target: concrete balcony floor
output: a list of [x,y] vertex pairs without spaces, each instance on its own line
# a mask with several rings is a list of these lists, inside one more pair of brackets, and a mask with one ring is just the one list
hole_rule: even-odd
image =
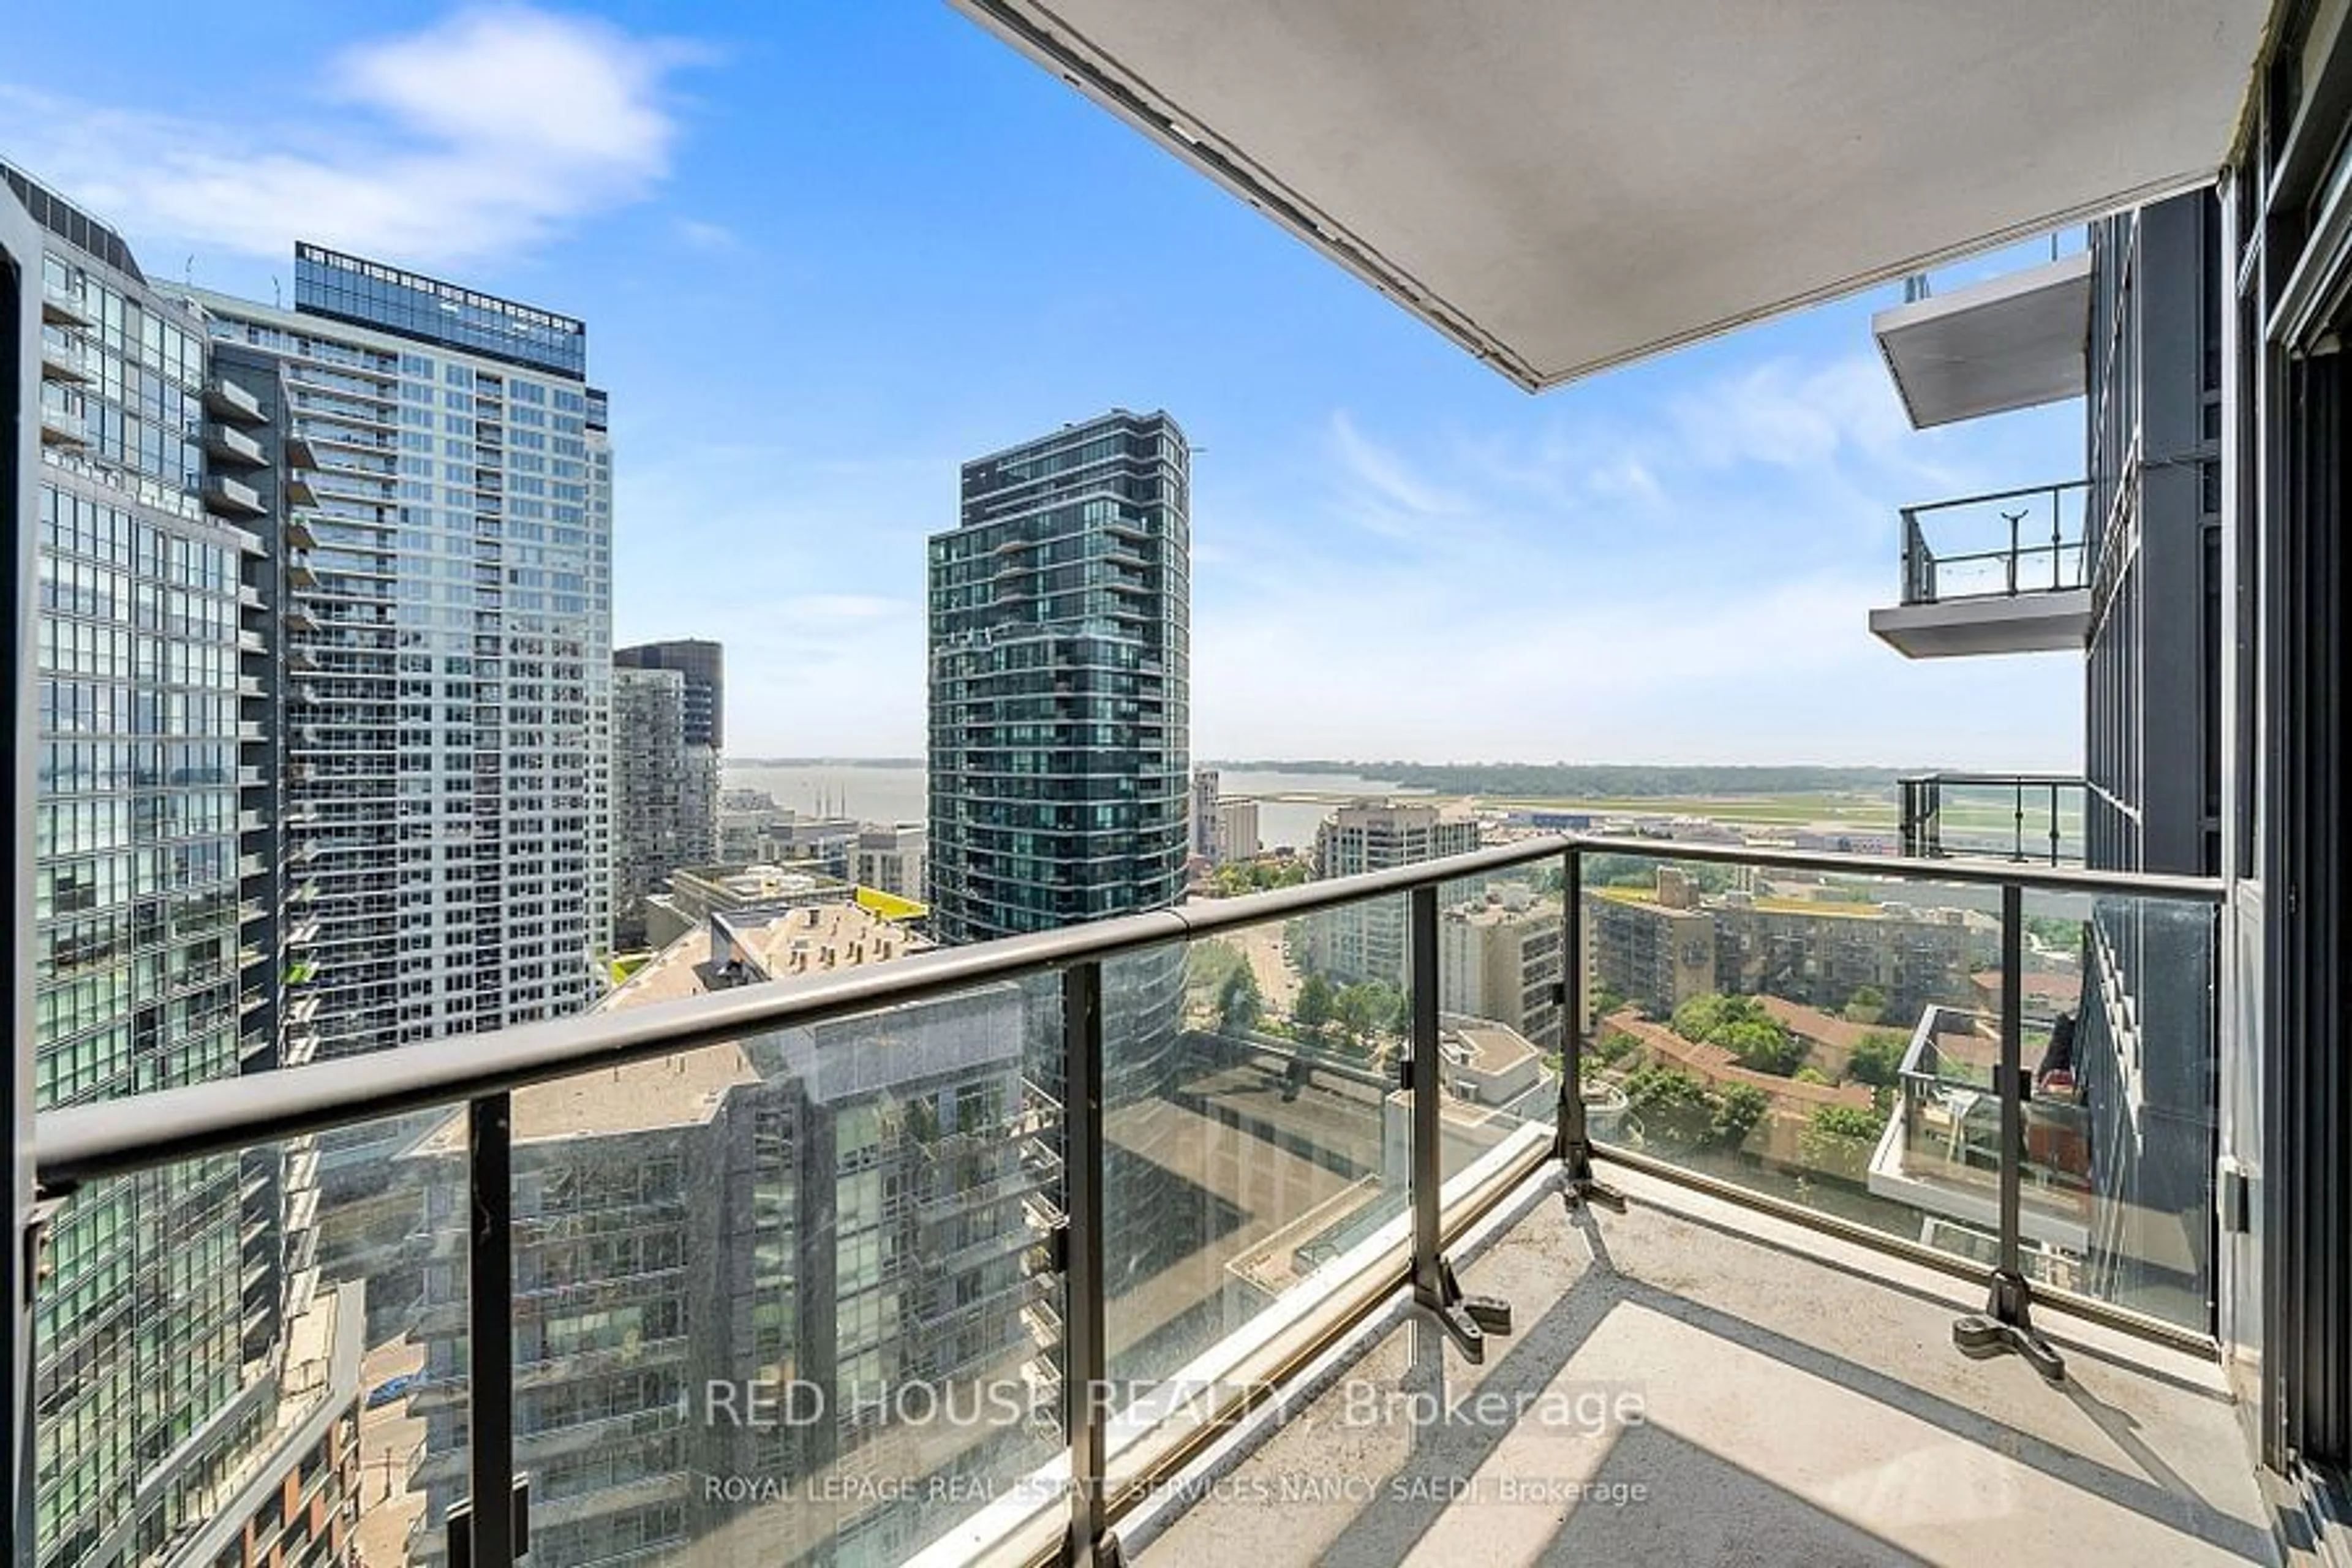
[[[1727,1563],[2273,1563],[2278,1560],[2233,1406],[2214,1364],[2046,1310],[2036,1321],[2066,1354],[2067,1383],[2051,1387],[2016,1356],[1970,1362],[1950,1345],[1952,1318],[1982,1303],[1964,1282],[1607,1164],[1601,1173],[1631,1199],[1628,1213],[1570,1212],[1549,1176],[1489,1224],[1464,1273],[1465,1289],[1508,1298],[1518,1331],[1490,1342],[1483,1368],[1444,1348],[1442,1398],[1460,1418],[1418,1429],[1398,1393],[1429,1388],[1434,1331],[1423,1314],[1392,1310],[1326,1357],[1278,1418],[1234,1434],[1129,1521],[1121,1535],[1141,1563],[1339,1564]],[[1640,1396],[1641,1420],[1595,1419],[1627,1393]]]

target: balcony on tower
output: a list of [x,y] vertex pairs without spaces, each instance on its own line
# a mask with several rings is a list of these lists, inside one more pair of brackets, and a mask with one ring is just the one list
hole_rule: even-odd
[[1874,315],[1873,331],[1911,422],[1922,429],[2084,395],[2086,384],[2086,337],[2090,299],[2091,257],[2084,250],[1940,295],[1927,293],[1924,278],[1914,278],[1906,303]]
[[1870,612],[1870,631],[1909,658],[2082,649],[2090,617],[2091,595],[2085,539],[2084,482],[2068,481],[1902,509],[1901,594],[1897,605]]

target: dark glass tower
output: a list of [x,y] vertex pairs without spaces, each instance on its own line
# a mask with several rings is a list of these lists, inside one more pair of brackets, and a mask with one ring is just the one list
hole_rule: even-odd
[[1168,415],[1116,411],[962,466],[960,526],[929,540],[929,751],[930,889],[936,935],[951,945],[1172,905],[1183,889],[1189,780],[1189,447]]

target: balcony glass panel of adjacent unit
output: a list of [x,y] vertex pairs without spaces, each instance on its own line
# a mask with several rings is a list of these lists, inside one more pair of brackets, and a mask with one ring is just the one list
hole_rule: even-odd
[[530,1477],[533,1565],[565,1568],[635,1556],[695,1562],[896,1562],[938,1541],[985,1509],[1060,1495],[1050,1468],[1060,1452],[1060,1281],[1045,1260],[1060,1149],[1055,1103],[1032,1073],[1060,1028],[1058,981],[1049,975],[755,1037],[516,1091],[514,1164],[517,1468]]
[[1411,1100],[1395,1084],[1406,1027],[1408,899],[1394,894],[1151,949],[1105,964],[1105,1262],[1112,1475],[1124,1478],[1264,1375],[1280,1353],[1285,1327],[1309,1311],[1394,1282],[1376,1266],[1384,1254],[1401,1270]]
[[468,1458],[464,1162],[403,1156],[441,1118],[431,1115],[362,1124],[93,1182],[72,1194],[52,1217],[48,1270],[36,1295],[36,1549],[25,1561],[63,1565],[121,1552],[122,1561],[365,1561],[378,1566],[443,1560],[445,1510],[466,1491]]
[[2026,1022],[2025,1193],[2028,1206],[2063,1207],[2079,1219],[2083,1244],[2050,1259],[2053,1282],[2194,1331],[2211,1328],[2216,1129],[2216,911],[2205,904],[2151,897],[2069,896],[2028,892],[2024,903],[2028,966],[2022,994]]
[[1999,1048],[1998,1001],[2000,894],[1998,888],[1593,854],[1584,868],[1595,1015],[1583,1088],[1593,1137],[1907,1239],[1973,1255],[1998,1235],[1998,1102],[1991,1089]]

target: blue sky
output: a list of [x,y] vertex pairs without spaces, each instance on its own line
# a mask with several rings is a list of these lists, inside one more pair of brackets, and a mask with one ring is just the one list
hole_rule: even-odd
[[1171,410],[1194,440],[1193,752],[1203,756],[2079,766],[2082,667],[2065,655],[1908,664],[1866,634],[1866,610],[1895,596],[1898,505],[2072,476],[2082,465],[2079,403],[1922,435],[1908,429],[1867,331],[1892,287],[1534,398],[1517,389],[945,7],[909,0],[853,5],[323,6],[247,0],[187,26],[178,7],[110,5],[100,41],[72,6],[25,7],[0,67],[0,151],[121,226],[149,271],[269,299],[299,234],[585,317],[593,381],[612,389],[616,457],[615,636],[713,636],[729,645],[730,748],[741,754],[919,754],[923,746],[923,537],[954,522],[957,462],[1114,405]]

